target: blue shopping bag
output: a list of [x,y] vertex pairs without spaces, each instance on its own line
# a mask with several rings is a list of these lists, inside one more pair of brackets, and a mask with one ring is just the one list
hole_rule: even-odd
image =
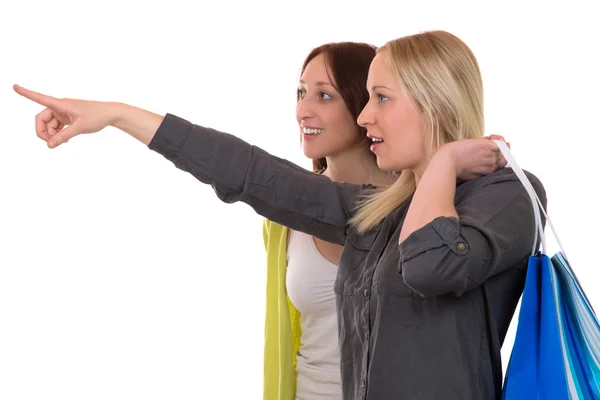
[[[534,246],[541,243],[541,252],[534,247],[529,262],[519,316],[516,335],[505,378],[502,393],[502,400],[535,400],[539,399],[558,400],[577,400],[600,399],[600,325],[597,317],[575,274],[570,265],[555,230],[531,184],[514,159],[504,142],[496,141],[505,158],[526,189],[531,199],[536,223],[536,239]],[[542,212],[559,245],[561,251],[550,257],[546,254],[545,236],[541,217]]]

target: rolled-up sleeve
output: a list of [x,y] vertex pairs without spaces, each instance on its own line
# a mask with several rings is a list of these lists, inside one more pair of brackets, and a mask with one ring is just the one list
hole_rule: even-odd
[[344,244],[348,220],[353,215],[356,199],[364,186],[334,182],[327,177],[310,172],[288,161],[279,158],[230,134],[197,125],[171,114],[167,114],[148,147],[173,162],[176,167],[191,174],[201,182],[212,186],[219,199],[227,203],[240,201],[246,203],[262,216],[287,227],[310,234],[327,241],[339,244]]
[[[456,205],[458,217],[439,217],[414,232],[399,245],[400,256],[399,269],[405,283],[416,292],[425,297],[452,293],[458,296],[480,285],[491,277],[519,264],[531,254],[535,232],[531,201],[519,180],[505,180],[475,190]],[[545,208],[546,204],[545,192],[536,177],[528,174]]]

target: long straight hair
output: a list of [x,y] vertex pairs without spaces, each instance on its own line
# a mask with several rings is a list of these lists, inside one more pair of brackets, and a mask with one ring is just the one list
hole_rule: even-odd
[[[483,87],[480,70],[475,56],[466,44],[456,36],[444,31],[428,31],[390,41],[376,51],[385,54],[385,61],[395,74],[398,80],[417,103],[424,120],[426,140],[431,144],[431,149],[437,149],[445,143],[464,139],[484,137]],[[367,192],[359,205],[359,209],[350,222],[362,233],[373,228],[415,192],[416,186],[414,172],[404,169],[396,182],[388,187]]]

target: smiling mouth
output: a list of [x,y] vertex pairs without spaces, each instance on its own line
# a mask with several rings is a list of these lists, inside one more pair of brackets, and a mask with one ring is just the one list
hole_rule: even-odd
[[303,134],[310,135],[316,135],[324,132],[324,129],[316,128],[309,128],[303,127],[302,130]]

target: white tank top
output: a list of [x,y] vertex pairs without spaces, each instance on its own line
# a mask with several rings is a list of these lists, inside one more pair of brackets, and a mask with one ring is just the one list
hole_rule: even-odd
[[340,357],[338,343],[338,327],[334,289],[333,289],[338,267],[323,257],[318,250],[312,236],[292,230],[287,252],[286,288],[291,301],[301,314],[300,322],[302,331],[301,342],[297,358],[297,367],[296,400],[338,400],[342,399],[341,388]]

